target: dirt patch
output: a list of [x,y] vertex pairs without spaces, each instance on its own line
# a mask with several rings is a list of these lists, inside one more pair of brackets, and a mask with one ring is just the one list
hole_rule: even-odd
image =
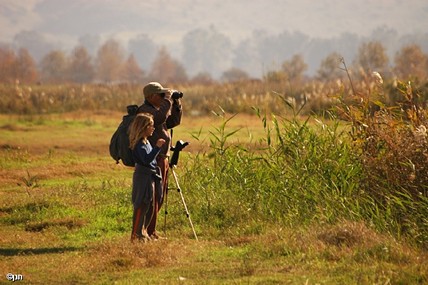
[[0,145],[0,150],[19,150],[20,148],[21,147],[9,144],[4,144]]
[[28,128],[24,128],[16,125],[10,124],[7,124],[0,126],[0,130],[11,131],[27,131],[30,129]]
[[193,254],[189,247],[190,245],[185,242],[164,240],[152,241],[146,243],[140,242],[133,242],[132,244],[128,237],[124,237],[113,241],[106,241],[91,248],[88,253],[92,259],[101,261],[96,264],[98,270],[106,271],[115,270],[124,270],[137,269],[146,267],[163,267],[175,264],[180,260]]
[[78,220],[67,218],[63,219],[60,219],[48,221],[40,222],[35,222],[29,223],[25,226],[25,230],[27,231],[34,232],[40,232],[47,229],[51,227],[65,227],[70,230],[73,229],[79,228],[85,225],[87,223],[86,222],[82,220]]
[[56,179],[80,176],[84,177],[92,174],[102,172],[115,166],[113,159],[111,163],[100,161],[96,161],[77,163],[71,164],[66,166],[48,165],[23,169],[0,169],[0,185],[9,186],[20,186],[25,187],[30,186],[24,183],[32,178],[36,179],[34,185],[30,188],[36,188],[43,185],[43,180]]
[[340,247],[342,246],[351,247],[355,245],[371,243],[375,242],[379,242],[381,238],[375,231],[370,229],[363,223],[351,222],[345,221],[345,222],[323,228],[318,234],[317,236],[319,240],[326,244]]

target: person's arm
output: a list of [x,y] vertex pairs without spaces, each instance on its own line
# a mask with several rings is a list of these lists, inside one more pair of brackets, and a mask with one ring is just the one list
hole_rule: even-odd
[[161,149],[161,148],[157,146],[149,147],[149,145],[141,144],[142,145],[137,145],[136,150],[136,152],[139,162],[146,166],[150,164],[156,157],[159,153]]
[[169,116],[167,117],[166,122],[167,128],[169,129],[173,128],[181,123],[182,113],[182,108],[181,104],[180,99],[173,99],[173,103],[171,108],[171,112]]

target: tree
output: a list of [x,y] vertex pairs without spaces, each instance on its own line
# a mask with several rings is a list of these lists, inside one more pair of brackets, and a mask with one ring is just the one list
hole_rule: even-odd
[[302,55],[298,54],[296,54],[288,61],[284,61],[282,65],[282,69],[286,75],[289,81],[294,84],[300,84],[302,81],[304,73],[307,69],[308,67],[306,63],[305,63]]
[[187,76],[186,72],[184,68],[177,60],[173,59],[167,51],[165,47],[162,47],[159,52],[153,63],[149,76],[149,80],[157,81],[162,82],[168,82],[168,84],[173,83],[182,83],[187,81]]
[[83,46],[91,57],[96,56],[96,54],[101,44],[101,40],[99,35],[93,35],[87,34],[82,36],[78,38],[79,45]]
[[245,80],[249,78],[249,75],[244,71],[238,68],[231,68],[222,73],[221,80],[228,82],[233,82],[238,81]]
[[122,79],[128,82],[133,83],[140,83],[143,81],[144,77],[144,72],[139,66],[133,54],[131,54],[125,62],[123,68]]
[[42,34],[36,31],[23,31],[15,35],[14,40],[14,46],[21,48],[26,48],[36,62],[39,62],[46,53],[48,51],[53,50],[53,46],[46,40]]
[[72,52],[70,59],[68,74],[69,78],[72,82],[79,83],[88,83],[92,81],[95,75],[95,71],[92,62],[91,58],[87,50],[84,46],[76,46]]
[[5,83],[13,83],[16,78],[15,70],[16,56],[14,51],[9,47],[0,47],[0,82]]
[[362,43],[359,48],[355,63],[357,67],[361,67],[366,74],[370,74],[375,71],[380,72],[378,73],[383,73],[387,72],[387,68],[389,63],[389,60],[384,47],[380,42],[376,41],[371,41],[373,42]]
[[210,73],[206,72],[201,72],[192,77],[191,82],[194,84],[209,85],[215,83],[215,81],[212,77]]
[[129,47],[128,50],[130,54],[134,54],[136,60],[138,64],[142,69],[147,70],[149,69],[151,64],[156,56],[157,48],[155,44],[148,36],[144,34],[140,34],[135,38],[130,40],[128,44]]
[[335,52],[330,53],[325,59],[323,59],[317,72],[317,78],[323,81],[329,81],[341,78],[343,77],[344,73],[340,68],[341,64],[341,60],[342,56],[339,53]]
[[[263,41],[259,41],[259,45],[258,49],[260,54],[260,58],[264,61],[265,68],[276,70],[278,63],[284,62],[289,55],[292,55],[302,53],[308,45],[311,39],[306,35],[300,32],[295,32],[291,33],[287,31],[285,31],[275,36],[266,36]],[[307,68],[306,66],[305,72]]]
[[27,49],[23,48],[20,48],[18,52],[16,61],[15,65],[16,69],[15,74],[17,79],[24,83],[33,83],[37,81],[38,75],[36,64],[34,60]]
[[112,39],[110,39],[100,47],[97,54],[96,63],[96,70],[97,78],[102,81],[107,82],[112,82],[120,79],[121,68],[123,64],[124,60],[124,52],[118,42]]
[[428,74],[428,56],[425,54],[423,52],[419,45],[409,45],[404,47],[399,51],[396,54],[394,59],[395,63],[394,71],[398,77],[405,78],[413,77],[422,80],[427,78]]
[[54,50],[45,55],[42,59],[40,63],[41,77],[42,82],[53,83],[57,84],[59,83],[63,83],[66,81],[67,73],[67,60],[65,55],[62,51]]
[[266,63],[270,62],[268,58],[264,57],[262,53],[266,43],[268,36],[267,32],[262,30],[256,30],[252,32],[251,37],[239,42],[233,52],[232,66],[239,68],[248,72],[250,76],[254,77],[258,77],[264,74],[265,70],[264,70]]
[[264,80],[270,83],[272,83],[285,84],[287,80],[287,76],[284,71],[268,71],[264,76]]
[[191,31],[184,36],[182,41],[184,49],[183,54],[183,60],[187,69],[193,74],[201,72],[210,72],[215,77],[220,76],[223,71],[230,66],[232,53],[232,43],[228,37],[218,32],[214,27],[210,27],[208,30],[198,29]]

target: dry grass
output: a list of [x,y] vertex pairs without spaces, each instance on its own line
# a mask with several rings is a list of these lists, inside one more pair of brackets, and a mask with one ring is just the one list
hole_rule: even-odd
[[[128,199],[129,179],[133,170],[118,166],[108,157],[107,147],[109,138],[121,115],[100,114],[93,117],[84,113],[75,113],[58,117],[42,118],[46,123],[29,127],[28,122],[14,123],[13,117],[0,117],[3,126],[2,133],[13,132],[10,137],[0,136],[0,145],[11,145],[0,150],[3,156],[0,178],[0,218],[2,222],[0,229],[0,273],[22,274],[27,284],[266,284],[424,284],[428,283],[427,252],[385,234],[379,233],[363,222],[342,221],[333,225],[319,224],[290,228],[280,224],[263,223],[257,233],[242,234],[238,229],[223,230],[221,235],[210,235],[211,228],[202,221],[198,225],[199,242],[194,240],[190,230],[173,215],[169,217],[171,225],[167,232],[168,239],[146,243],[130,243],[128,228],[130,221],[120,221],[116,211],[121,201]],[[192,140],[186,151],[197,152],[208,147],[208,131],[220,123],[222,118],[212,116],[197,119],[185,117],[181,127],[173,134],[176,138]],[[242,127],[237,140],[245,141],[256,140],[263,127],[257,118],[246,115],[239,115],[228,125],[229,131]],[[52,136],[48,136],[52,121],[70,121],[68,129],[64,124],[56,125]],[[112,223],[126,225],[115,232],[108,228]],[[26,185],[22,179],[33,180],[36,186]],[[70,132],[77,132],[72,142],[68,139]],[[18,143],[13,139],[22,135],[26,138]],[[81,122],[90,121],[81,131]],[[87,135],[97,129],[97,137]],[[246,130],[256,134],[250,139]],[[198,139],[191,136],[201,130]],[[236,223],[236,227],[245,227],[245,224]],[[34,144],[34,136],[41,138]],[[55,144],[59,147],[50,152]]]

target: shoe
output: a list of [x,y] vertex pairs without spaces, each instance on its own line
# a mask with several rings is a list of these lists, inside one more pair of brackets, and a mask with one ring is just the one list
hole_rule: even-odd
[[147,235],[148,236],[142,235],[135,235],[131,237],[131,242],[134,243],[132,242],[136,241],[144,243],[149,242],[151,240],[153,240]]
[[139,238],[139,241],[143,243],[146,243],[151,241],[152,239],[150,237],[146,236],[141,236],[143,237]]
[[149,241],[153,239],[148,235],[147,231],[143,230],[142,233],[142,235],[140,239],[144,239],[145,241]]
[[151,236],[150,234],[150,238],[153,240],[163,240],[167,238],[165,237],[163,237],[159,236],[155,231],[154,234],[153,232]]

